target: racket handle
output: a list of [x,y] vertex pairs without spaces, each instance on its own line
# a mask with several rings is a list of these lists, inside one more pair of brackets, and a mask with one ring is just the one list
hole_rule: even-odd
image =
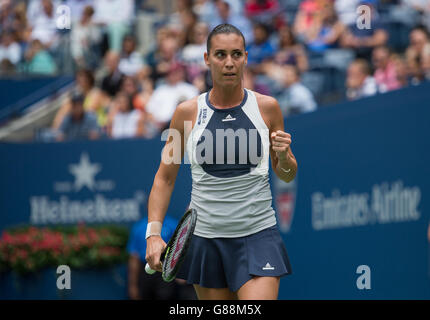
[[151,275],[155,273],[157,271],[152,269],[151,269],[148,263],[146,263],[145,269],[146,273]]

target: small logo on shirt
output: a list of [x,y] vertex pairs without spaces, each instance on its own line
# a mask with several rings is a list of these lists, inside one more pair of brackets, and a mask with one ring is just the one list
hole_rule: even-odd
[[200,125],[201,124],[202,110],[200,109],[198,117],[198,125]]
[[206,122],[207,114],[207,110],[205,107],[203,110],[202,119],[202,123],[205,123]]
[[199,115],[198,118],[198,125],[203,124],[206,122],[207,114],[207,110],[205,107],[204,109],[200,109]]
[[229,113],[223,120],[222,118],[223,123],[225,121],[233,121],[237,119],[235,118],[233,118]]
[[268,261],[264,267],[262,267],[262,270],[274,270],[275,268],[273,266],[272,267]]

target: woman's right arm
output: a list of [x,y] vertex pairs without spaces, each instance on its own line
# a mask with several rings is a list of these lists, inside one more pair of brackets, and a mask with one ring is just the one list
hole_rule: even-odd
[[[191,121],[194,113],[195,105],[195,100],[191,100],[182,103],[178,106],[172,118],[170,125],[168,138],[162,152],[162,157],[159,168],[155,176],[148,202],[148,223],[153,222],[163,222],[170,200],[179,168],[184,155],[184,133],[185,121]],[[160,236],[154,235],[147,238],[147,246],[146,259],[150,266],[154,270],[161,271],[160,256],[166,245]]]

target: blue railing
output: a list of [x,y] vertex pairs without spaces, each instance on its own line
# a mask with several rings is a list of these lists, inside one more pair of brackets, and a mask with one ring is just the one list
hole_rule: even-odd
[[4,79],[0,79],[0,124],[6,122],[12,118],[23,114],[27,108],[40,101],[45,98],[53,96],[66,86],[71,84],[74,80],[74,78],[70,76],[60,76],[58,77],[17,77]]

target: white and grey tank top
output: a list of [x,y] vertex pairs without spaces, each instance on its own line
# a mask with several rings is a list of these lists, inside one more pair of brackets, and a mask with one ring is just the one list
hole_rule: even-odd
[[209,92],[201,94],[198,98],[197,120],[186,142],[186,152],[191,165],[192,183],[192,189],[190,207],[197,210],[197,222],[194,233],[199,236],[209,238],[221,237],[228,238],[246,236],[260,231],[276,224],[275,212],[272,207],[272,197],[269,182],[269,131],[260,113],[255,94],[248,89],[244,89],[244,98],[241,104],[235,107],[224,109],[216,109],[209,101]]

